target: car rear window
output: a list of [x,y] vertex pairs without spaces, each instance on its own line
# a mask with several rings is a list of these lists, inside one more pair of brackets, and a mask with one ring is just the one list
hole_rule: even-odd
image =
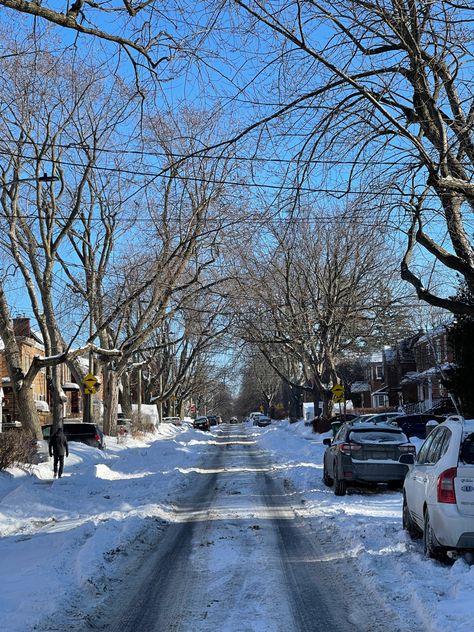
[[359,430],[350,432],[349,439],[361,443],[397,443],[408,442],[408,439],[404,433],[396,431],[366,430]]
[[90,424],[84,424],[80,423],[76,424],[72,424],[64,423],[64,430],[65,434],[77,435],[82,434],[91,434],[95,435],[96,431],[94,425]]
[[461,446],[460,454],[460,458],[463,463],[468,464],[474,464],[474,434],[470,434],[463,442]]

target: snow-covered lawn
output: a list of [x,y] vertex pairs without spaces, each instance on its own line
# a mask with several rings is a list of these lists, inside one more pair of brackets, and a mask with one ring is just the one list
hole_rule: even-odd
[[[121,566],[128,556],[147,548],[169,521],[174,521],[173,502],[190,482],[203,454],[216,441],[213,435],[182,427],[165,426],[157,435],[139,441],[129,439],[122,445],[109,438],[106,452],[71,442],[63,479],[53,481],[51,463],[32,467],[32,476],[18,470],[0,474],[0,629],[10,632],[53,629],[40,624],[53,614],[60,628],[59,612],[65,611],[70,618],[89,596],[91,604],[120,574]],[[245,429],[272,457],[274,475],[288,480],[295,493],[297,511],[310,522],[316,537],[318,528],[331,528],[335,537],[344,542],[346,555],[355,558],[360,568],[360,580],[372,591],[382,594],[402,612],[411,613],[414,609],[430,631],[470,632],[474,631],[474,568],[459,560],[449,567],[423,558],[421,542],[412,542],[401,528],[401,493],[392,491],[356,490],[344,497],[338,497],[322,483],[322,438],[300,423],[280,422],[269,427]],[[77,610],[78,619],[87,614]]]

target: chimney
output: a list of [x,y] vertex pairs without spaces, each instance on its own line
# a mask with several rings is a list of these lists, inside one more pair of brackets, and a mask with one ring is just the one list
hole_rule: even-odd
[[15,336],[20,337],[24,337],[31,338],[31,332],[30,319],[27,317],[18,317],[13,319],[13,325]]

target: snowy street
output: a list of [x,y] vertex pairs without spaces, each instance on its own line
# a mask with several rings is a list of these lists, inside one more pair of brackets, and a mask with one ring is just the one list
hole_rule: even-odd
[[0,536],[1,576],[0,613],[2,628],[10,632],[76,630],[216,632],[257,632],[321,630],[375,632],[472,630],[474,572],[462,559],[449,566],[424,559],[420,542],[412,542],[401,528],[401,492],[357,488],[341,499],[322,483],[322,438],[303,425],[280,422],[262,430],[244,425],[219,427],[209,434],[186,428],[165,427],[160,434],[141,442],[130,439],[117,446],[110,437],[106,453],[78,444],[71,444],[71,457],[66,461],[65,478],[52,482],[51,464],[36,465],[30,477],[18,471],[0,477]]

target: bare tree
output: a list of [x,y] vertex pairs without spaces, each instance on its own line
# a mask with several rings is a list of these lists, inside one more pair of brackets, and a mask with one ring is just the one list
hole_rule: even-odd
[[[456,313],[472,313],[472,306],[454,295],[453,277],[459,273],[472,293],[474,286],[474,255],[471,218],[474,207],[473,170],[473,79],[470,69],[474,52],[472,3],[441,0],[299,0],[282,6],[279,2],[236,0],[231,4],[243,10],[246,44],[252,32],[266,55],[252,57],[241,82],[243,93],[250,85],[248,100],[256,101],[252,91],[261,87],[260,112],[255,113],[252,123],[231,140],[235,142],[257,130],[256,145],[267,136],[278,146],[279,155],[288,158],[287,183],[302,191],[305,186],[339,196],[360,190],[370,193],[373,202],[367,209],[370,218],[371,206],[383,203],[406,236],[405,251],[400,260],[402,278],[410,283],[421,300]],[[436,274],[447,270],[451,282],[437,288]],[[248,77],[250,66],[254,78]]]
[[[0,5],[18,14],[33,16],[36,21],[31,23],[31,30],[38,30],[36,19],[53,26],[65,35],[69,31],[77,38],[87,37],[109,43],[117,50],[123,50],[138,72],[141,66],[145,65],[153,71],[170,64],[173,60],[193,54],[195,41],[202,42],[206,32],[206,23],[200,24],[186,18],[186,5],[180,2],[168,3],[165,8],[155,0],[109,0],[99,3],[88,0],[80,0],[57,2],[46,0],[39,2],[35,0],[0,0]],[[63,39],[67,43],[67,35]]]
[[246,295],[252,302],[240,311],[243,338],[256,345],[280,377],[293,387],[302,387],[312,393],[316,404],[321,399],[324,405],[324,415],[328,417],[331,406],[330,386],[338,383],[337,362],[344,350],[355,347],[362,350],[377,330],[391,326],[392,317],[398,328],[400,313],[396,307],[399,302],[393,291],[393,276],[387,263],[388,257],[382,231],[372,233],[370,242],[366,241],[364,227],[358,220],[356,208],[347,210],[344,223],[334,225],[303,223],[295,225],[290,239],[289,233],[273,232],[274,246],[265,257],[260,255],[248,265],[244,282]]
[[[60,61],[53,53],[44,51],[41,56],[24,59],[13,57],[2,61],[1,92],[6,96],[0,119],[2,159],[0,157],[2,223],[4,230],[0,238],[0,245],[14,263],[21,275],[32,310],[42,334],[47,359],[36,358],[23,383],[26,390],[40,367],[48,367],[48,379],[53,401],[53,425],[60,424],[64,396],[58,366],[68,359],[73,365],[76,354],[69,355],[70,344],[79,334],[83,323],[80,317],[76,328],[71,327],[73,310],[67,315],[66,305],[72,307],[68,297],[69,289],[58,282],[59,267],[67,258],[65,250],[70,235],[81,216],[83,204],[94,204],[89,193],[92,169],[97,166],[97,150],[110,140],[116,125],[130,109],[128,100],[112,98],[96,69],[83,65],[79,79],[63,54]],[[4,296],[1,335],[12,345],[9,325],[8,302]],[[55,177],[41,175],[49,166]],[[66,335],[61,325],[69,324]],[[36,419],[33,423],[39,433]]]

